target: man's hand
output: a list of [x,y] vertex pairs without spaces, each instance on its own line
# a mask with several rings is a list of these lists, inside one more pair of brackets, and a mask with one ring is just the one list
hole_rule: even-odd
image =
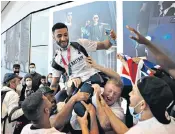
[[110,37],[114,40],[116,40],[117,37],[115,32],[113,31],[115,30],[111,30],[110,33]]
[[80,78],[75,78],[68,81],[68,87],[71,87],[74,82],[75,87],[79,88],[78,87],[80,86],[81,82],[82,82]]
[[99,96],[101,93],[101,87],[97,84],[92,84],[93,90],[94,88],[94,93],[98,94]]
[[87,104],[85,102],[81,101],[82,105],[83,104],[87,111],[90,115],[91,117],[91,115],[95,116],[96,114],[95,108],[94,107],[91,103]]
[[150,43],[150,41],[148,40],[137,31],[133,28],[127,25],[126,27],[131,33],[137,35],[135,36],[130,36],[130,38],[134,40],[140,44],[145,44],[146,45]]
[[116,56],[116,58],[120,60],[120,61],[124,60],[124,59],[122,55],[123,54],[118,53]]
[[73,98],[76,102],[81,101],[87,101],[89,97],[89,93],[81,92],[80,93],[80,89],[73,97],[72,95],[72,100]]
[[107,107],[108,105],[107,104],[101,95],[100,96],[100,102],[103,107]]
[[98,65],[91,57],[87,57],[86,60],[86,61],[90,67],[96,68]]
[[77,119],[81,127],[82,126],[83,128],[83,126],[87,126],[88,125],[88,121],[87,118],[88,112],[86,111],[83,117],[81,117],[77,116]]

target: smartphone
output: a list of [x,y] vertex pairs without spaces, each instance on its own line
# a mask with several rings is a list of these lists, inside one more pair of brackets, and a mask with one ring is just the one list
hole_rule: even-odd
[[109,29],[105,29],[105,31],[106,35],[110,35],[111,30]]

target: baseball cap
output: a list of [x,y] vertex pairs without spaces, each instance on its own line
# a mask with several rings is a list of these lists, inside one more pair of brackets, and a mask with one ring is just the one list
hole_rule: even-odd
[[19,76],[14,73],[6,73],[4,77],[4,79],[3,83],[6,83],[15,78],[19,78],[21,81],[22,77]]
[[170,118],[168,118],[167,108],[173,101],[173,95],[171,90],[168,84],[163,80],[157,77],[153,76],[147,76],[145,77],[144,77],[139,80],[138,81],[137,85],[140,92],[142,96],[146,102],[149,106],[151,111],[154,116],[160,123],[165,124],[169,124],[170,122]]
[[54,93],[54,90],[51,90],[49,87],[45,86],[44,87],[40,87],[38,90],[42,92],[43,95],[44,93],[44,95],[48,93]]

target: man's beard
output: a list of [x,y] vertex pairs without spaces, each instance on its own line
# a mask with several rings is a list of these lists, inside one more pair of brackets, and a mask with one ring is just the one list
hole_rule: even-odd
[[67,45],[63,46],[64,45],[60,45],[62,44],[60,43],[57,41],[56,40],[57,45],[62,48],[65,49],[67,49],[68,44],[69,41],[65,42],[67,43]]
[[19,74],[19,71],[14,71],[15,74]]

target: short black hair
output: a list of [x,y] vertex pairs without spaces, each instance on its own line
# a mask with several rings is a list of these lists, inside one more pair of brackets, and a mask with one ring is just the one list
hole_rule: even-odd
[[35,66],[35,63],[30,63],[29,67],[31,65],[33,65]]
[[39,121],[42,117],[43,113],[42,113],[41,109],[43,105],[43,101],[44,103],[42,96],[43,96],[42,92],[38,90],[39,91],[37,91],[34,93],[33,93],[24,100],[21,106],[24,113],[24,115],[28,120],[35,121]]
[[41,79],[46,79],[46,76],[41,76]]
[[66,25],[63,23],[56,23],[52,28],[52,32],[54,33],[56,29],[58,29],[67,28],[68,31],[68,29]]
[[20,68],[20,64],[15,64],[14,63],[13,68]]

